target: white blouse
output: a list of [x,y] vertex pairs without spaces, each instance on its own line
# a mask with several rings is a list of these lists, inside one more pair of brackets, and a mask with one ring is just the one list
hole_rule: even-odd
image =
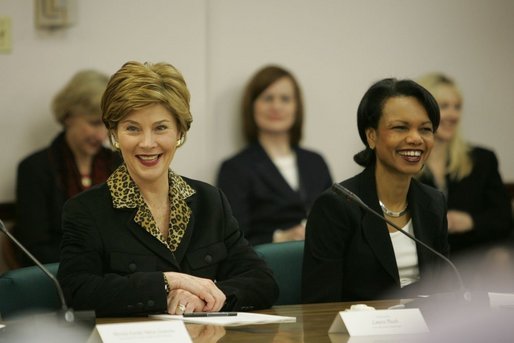
[[296,154],[293,153],[287,156],[272,159],[273,162],[292,189],[296,191],[299,189],[299,175],[296,160]]
[[[420,277],[418,265],[418,256],[415,242],[401,232],[395,231],[390,234],[399,273],[399,276],[401,287],[404,287],[419,280]],[[412,219],[401,229],[412,235],[413,231]]]

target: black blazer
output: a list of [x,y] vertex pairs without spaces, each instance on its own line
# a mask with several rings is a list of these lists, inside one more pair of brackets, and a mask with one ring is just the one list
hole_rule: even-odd
[[307,218],[308,212],[317,196],[331,185],[332,181],[328,167],[321,155],[298,147],[295,148],[299,178],[300,187],[299,191],[293,190],[289,185],[260,144],[256,143],[250,145],[238,154],[222,163],[217,179],[217,183],[227,197],[238,221],[247,238],[253,245],[272,242],[273,232],[277,229],[287,229],[299,224],[302,220]]
[[[66,189],[62,182],[64,171],[67,167],[62,154],[62,146],[64,139],[64,131],[55,137],[50,146],[33,153],[21,161],[17,168],[16,202],[17,213],[15,226],[13,232],[22,244],[42,263],[51,263],[58,262],[62,235],[61,224],[62,208],[68,197]],[[122,162],[119,154],[103,147],[98,155],[102,155],[110,160],[109,167],[105,174],[109,175]],[[32,261],[23,254],[19,254],[18,258],[22,261],[22,265],[33,265]]]
[[173,254],[167,247],[132,220],[138,209],[114,209],[110,193],[106,184],[102,184],[80,194],[66,203],[63,212],[63,237],[61,259],[58,276],[70,306],[77,310],[94,308],[98,316],[147,314],[165,312],[167,308],[163,271],[175,271],[213,280],[228,298],[223,310],[252,310],[270,307],[278,297],[278,289],[270,270],[248,244],[231,213],[228,203],[219,190],[202,182],[183,178],[197,192],[186,200],[192,212],[187,229],[177,250]]
[[[448,210],[458,210],[466,212],[472,216],[474,223],[474,229],[465,233],[449,234],[449,240],[451,253],[472,249],[495,241],[502,240],[510,235],[512,228],[512,212],[511,201],[498,170],[498,161],[493,151],[478,147],[474,147],[471,151],[471,156],[473,163],[473,169],[468,176],[459,181],[451,180],[448,174],[446,179],[447,185],[447,194]],[[436,188],[433,178],[424,175],[420,180]]]
[[[302,287],[302,300],[309,303],[318,302],[357,301],[393,297],[402,297],[420,291],[420,282],[401,288],[393,247],[385,222],[329,190],[317,199],[308,218],[303,266]],[[446,208],[444,198],[442,193],[413,179],[408,192],[408,202],[413,223],[413,230],[416,237],[444,255],[448,255]],[[340,183],[358,196],[373,209],[381,213],[375,184],[374,167],[366,169],[360,174]],[[429,280],[439,282],[441,260],[418,244],[417,253],[421,280]]]

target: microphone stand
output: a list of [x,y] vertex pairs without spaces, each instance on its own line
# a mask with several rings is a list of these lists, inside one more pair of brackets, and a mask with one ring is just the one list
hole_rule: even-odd
[[334,192],[344,197],[348,200],[354,202],[367,211],[378,217],[398,231],[405,235],[420,245],[446,262],[450,266],[454,273],[458,281],[463,300],[467,303],[471,303],[471,294],[466,288],[460,273],[455,265],[451,260],[428,245],[414,236],[403,230],[397,225],[386,218],[382,215],[377,212],[366,204],[355,194],[343,186],[337,183],[334,183],[331,188]]

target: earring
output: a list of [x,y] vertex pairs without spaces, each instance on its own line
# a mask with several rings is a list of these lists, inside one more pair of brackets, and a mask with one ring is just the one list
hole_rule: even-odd
[[177,144],[176,146],[177,148],[181,146],[184,142],[184,140],[182,136],[178,141],[177,139]]
[[119,144],[116,140],[113,144],[114,147],[119,150]]

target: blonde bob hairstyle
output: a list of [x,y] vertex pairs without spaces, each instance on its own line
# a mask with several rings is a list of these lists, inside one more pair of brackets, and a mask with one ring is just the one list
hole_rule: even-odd
[[108,75],[95,70],[83,70],[76,73],[68,82],[57,94],[54,98],[52,104],[52,108],[55,119],[63,126],[67,117],[76,114],[84,114],[94,116],[100,116],[101,113],[100,104],[102,96],[105,90],[109,79]]
[[[448,147],[449,161],[447,169],[451,179],[459,181],[470,174],[472,170],[473,164],[470,154],[471,147],[469,145],[463,138],[460,132],[460,123],[459,123],[455,134],[449,143]],[[457,93],[462,102],[462,93],[454,81],[449,77],[441,73],[434,73],[436,72],[423,75],[416,81],[429,91],[434,96],[437,101],[438,97],[438,90],[440,86],[447,86],[453,88]]]
[[188,131],[192,122],[192,116],[190,110],[190,94],[182,74],[172,65],[165,63],[143,63],[131,61],[124,64],[110,79],[101,101],[102,119],[109,131],[111,143],[113,143],[114,134],[119,122],[131,112],[155,104],[161,104],[170,112],[177,122],[180,138],[180,146],[184,143]]

